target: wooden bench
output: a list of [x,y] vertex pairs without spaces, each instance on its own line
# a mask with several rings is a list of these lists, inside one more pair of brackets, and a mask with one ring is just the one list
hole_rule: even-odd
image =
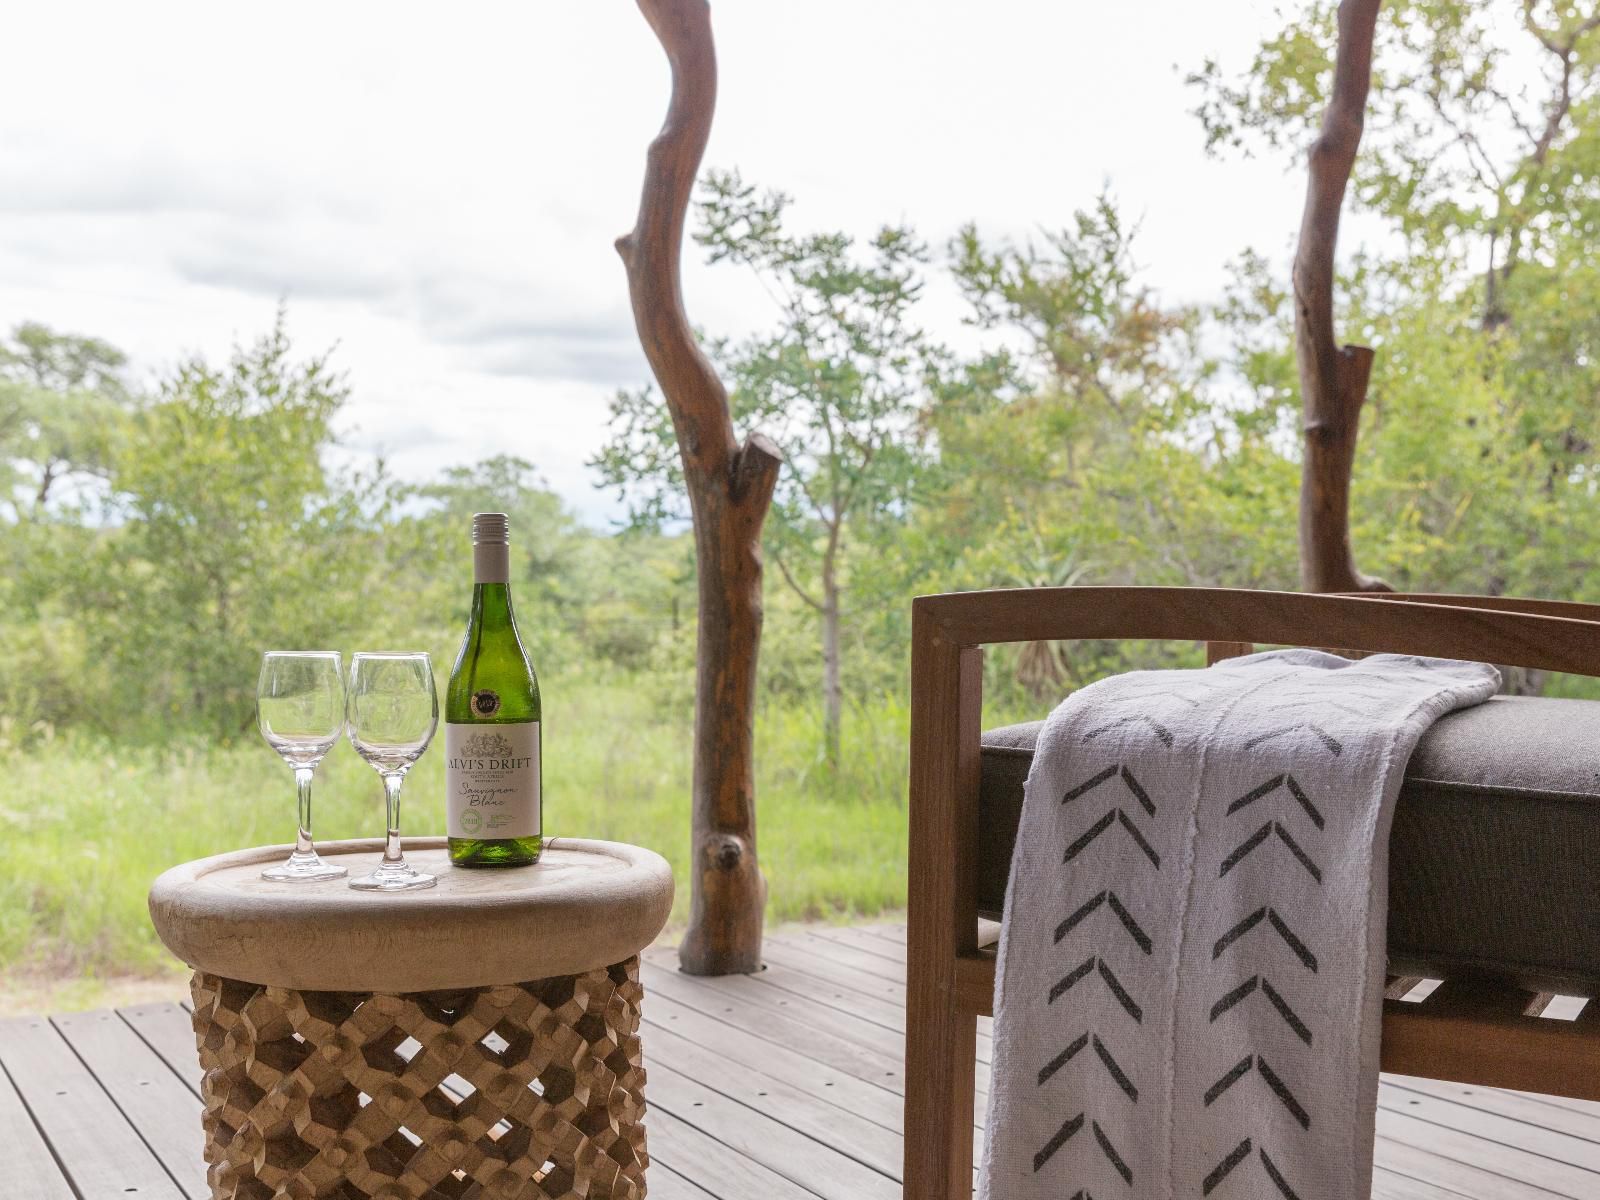
[[[1299,594],[1208,589],[1110,587],[1005,590],[919,597],[913,605],[905,1194],[908,1200],[954,1200],[971,1192],[973,1112],[976,1018],[991,1011],[995,972],[993,951],[979,942],[979,871],[983,645],[1073,639],[1205,641],[1211,661],[1249,651],[1256,644],[1332,647],[1467,659],[1600,677],[1600,608],[1554,602],[1469,597]],[[1405,1000],[1417,980],[1392,980],[1385,1003],[1382,1066],[1387,1071],[1600,1100],[1600,1016],[1591,1003],[1571,1022],[1541,1016],[1549,997],[1492,979],[1449,978],[1421,1003]],[[1591,908],[1580,919],[1600,919]]]

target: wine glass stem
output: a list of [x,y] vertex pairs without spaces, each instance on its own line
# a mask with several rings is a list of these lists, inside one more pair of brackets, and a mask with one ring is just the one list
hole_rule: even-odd
[[385,792],[387,812],[387,834],[383,860],[384,864],[399,864],[402,860],[400,830],[400,794],[403,777],[401,772],[383,773],[383,783]]
[[297,787],[298,809],[298,829],[295,856],[308,856],[314,853],[312,835],[311,799],[313,775],[314,771],[311,766],[296,766],[294,772]]

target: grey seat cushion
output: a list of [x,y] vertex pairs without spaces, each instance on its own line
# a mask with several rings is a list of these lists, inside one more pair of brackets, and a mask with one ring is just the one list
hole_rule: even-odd
[[[1489,974],[1544,991],[1600,995],[1600,702],[1522,697],[1496,697],[1479,706],[1445,716],[1425,735],[1408,766],[1391,833],[1388,942],[1391,972],[1439,977]],[[1041,721],[991,730],[983,735],[979,846],[979,904],[984,915],[999,916],[1027,777]]]

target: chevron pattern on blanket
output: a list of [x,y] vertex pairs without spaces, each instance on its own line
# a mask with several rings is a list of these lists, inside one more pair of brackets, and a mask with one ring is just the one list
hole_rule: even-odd
[[[1080,938],[1096,938],[1095,930],[1083,923],[1103,907],[1114,915],[1127,940],[1118,939],[1125,954],[1129,942],[1144,956],[1152,955],[1155,943],[1114,890],[1106,889],[1086,900],[1056,926],[1054,940],[1058,944],[1077,933]],[[1093,954],[1048,988],[1048,1005],[1069,994],[1080,981],[1095,977],[1135,1025],[1143,1023],[1144,1006],[1133,996],[1105,955]],[[1106,1075],[1131,1104],[1139,1103],[1140,1090],[1098,1032],[1080,1034],[1038,1071],[1037,1086],[1042,1087],[1090,1045]],[[1114,762],[1066,790],[1060,802],[1063,807],[1094,795],[1104,784],[1132,799],[1145,820],[1159,816],[1156,803],[1132,771],[1124,764]],[[1062,864],[1071,864],[1116,822],[1156,872],[1161,870],[1161,856],[1135,822],[1128,809],[1113,799],[1112,806],[1066,847]],[[1082,1112],[1062,1124],[1033,1156],[1033,1170],[1038,1173],[1082,1127],[1086,1116]],[[1097,1121],[1090,1121],[1095,1147],[1127,1185],[1134,1182],[1133,1170]],[[1112,729],[1143,722],[1163,745],[1171,745],[1172,736],[1164,726],[1136,713],[1088,731],[1083,740],[1091,741]]]
[[1490,696],[1498,681],[1491,667],[1376,656],[1353,663],[1314,651],[1280,651],[1229,661],[1204,671],[1152,672],[1106,679],[1061,704],[1041,734],[1027,790],[1001,938],[987,1145],[979,1192],[987,1200],[1174,1197],[1227,1200],[1358,1196],[1370,1191],[1379,1001],[1383,976],[1382,901],[1388,816],[1409,752],[1432,719]]
[[[1327,829],[1327,818],[1291,771],[1275,771],[1226,803],[1222,824],[1224,845],[1242,832],[1245,836],[1219,863],[1214,878],[1218,884],[1259,850],[1282,849],[1280,862],[1260,861],[1262,884],[1250,890],[1251,896],[1269,896],[1289,907],[1315,913],[1316,905],[1310,895],[1323,886],[1323,868],[1284,823],[1293,822],[1314,849]],[[1251,996],[1259,995],[1303,1048],[1315,1045],[1316,1033],[1281,991],[1265,977],[1268,958],[1277,958],[1270,969],[1287,970],[1285,989],[1292,991],[1319,972],[1319,958],[1273,904],[1259,906],[1223,930],[1213,945],[1211,959],[1216,963],[1232,950],[1234,959],[1253,953],[1261,959],[1260,970],[1210,1004],[1207,1020],[1226,1041],[1230,1026],[1216,1022]],[[1205,1091],[1202,1104],[1207,1108],[1224,1101],[1245,1078],[1255,1076],[1301,1130],[1311,1130],[1314,1117],[1263,1053],[1246,1053]],[[1245,748],[1255,752],[1287,731],[1304,730],[1313,736],[1298,743],[1302,757],[1341,756],[1345,745],[1311,721],[1246,739]],[[1250,1156],[1252,1138],[1244,1138],[1201,1179],[1201,1196],[1207,1196]],[[1265,1176],[1286,1200],[1300,1199],[1264,1145],[1257,1145],[1255,1158]],[[1260,1022],[1235,1021],[1233,1043],[1249,1049],[1262,1044]],[[1268,940],[1266,945],[1252,946],[1245,936],[1259,927],[1269,930],[1304,970],[1299,973]],[[1281,815],[1256,825],[1262,804],[1280,806]],[[1315,1068],[1314,1060],[1300,1056],[1291,1060],[1296,1075]],[[1226,905],[1220,895],[1213,902]]]

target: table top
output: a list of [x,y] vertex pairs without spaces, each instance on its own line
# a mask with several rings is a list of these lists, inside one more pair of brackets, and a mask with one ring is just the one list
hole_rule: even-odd
[[[239,980],[302,990],[409,992],[511,983],[582,972],[624,960],[656,939],[670,912],[674,887],[668,863],[654,852],[622,843],[566,838],[549,838],[539,863],[530,867],[469,869],[449,865],[444,838],[406,838],[406,861],[439,877],[435,888],[386,893],[351,890],[344,878],[295,884],[261,880],[260,869],[287,857],[289,846],[258,847],[186,863],[163,873],[151,888],[148,908],[164,945],[193,968]],[[320,843],[318,853],[360,876],[378,865],[381,839]]]

